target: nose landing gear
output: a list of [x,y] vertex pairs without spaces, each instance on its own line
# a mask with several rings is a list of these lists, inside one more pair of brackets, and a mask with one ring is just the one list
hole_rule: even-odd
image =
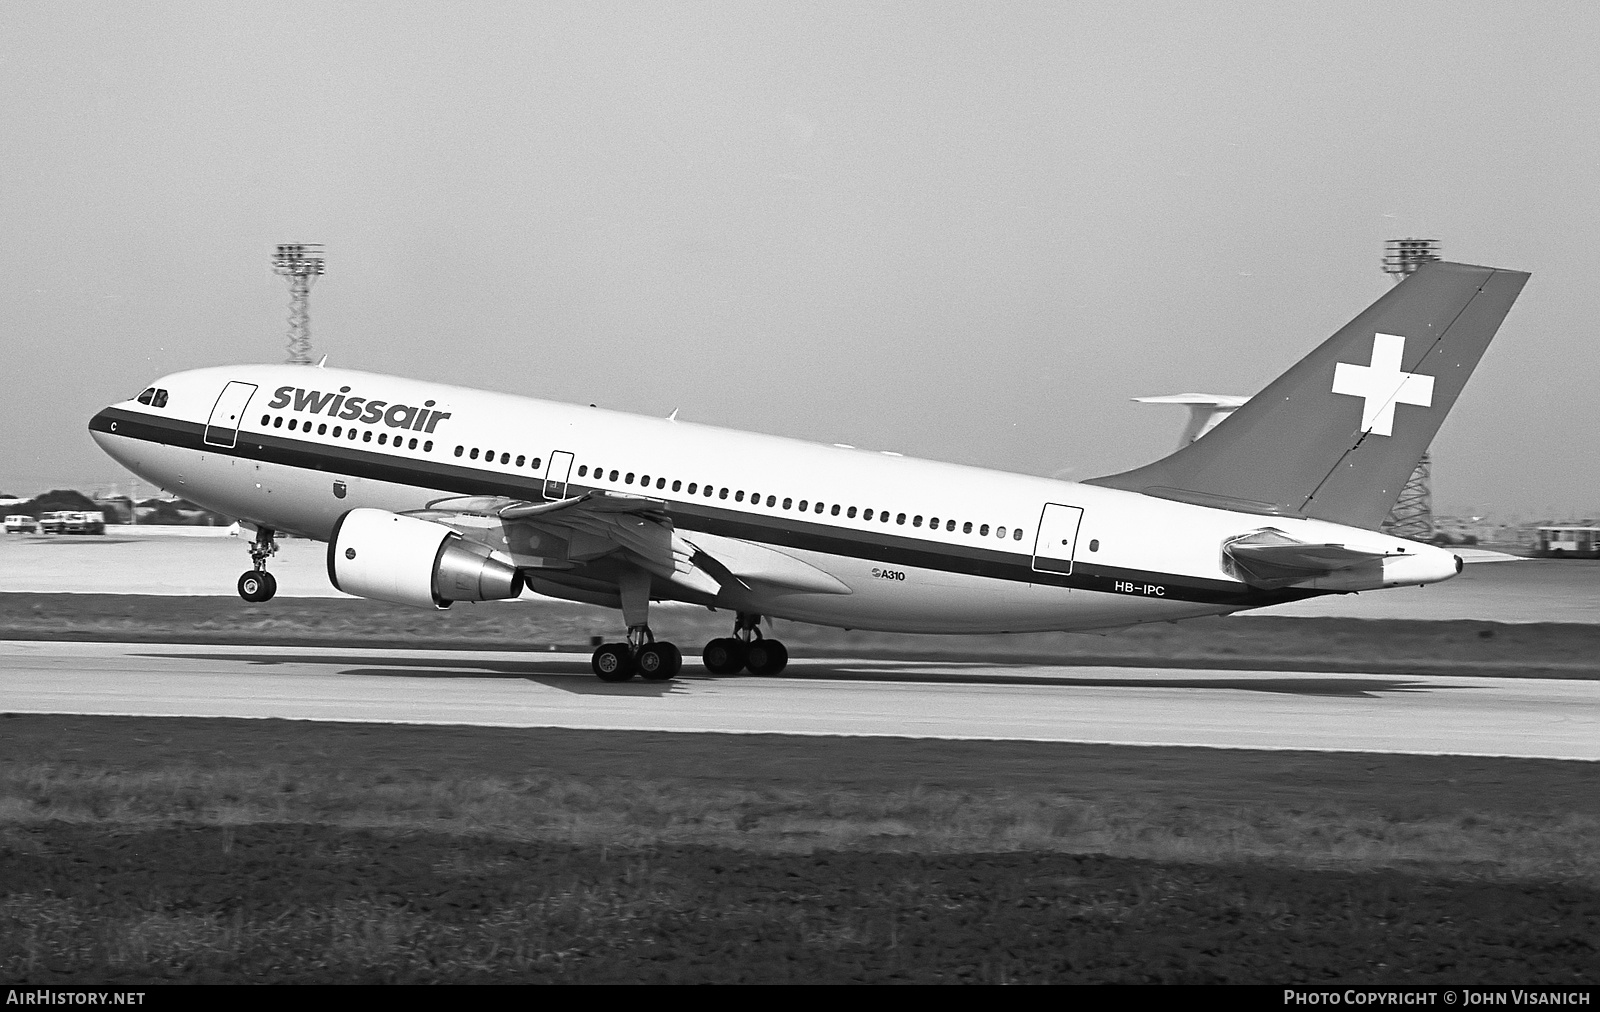
[[276,580],[266,569],[267,559],[278,552],[273,529],[263,527],[257,529],[256,536],[249,547],[253,568],[239,577],[237,588],[240,597],[247,602],[256,603],[268,601],[274,597],[277,589]]
[[753,674],[765,676],[778,674],[786,667],[788,656],[786,647],[778,640],[765,638],[758,627],[762,617],[757,614],[738,613],[734,637],[714,639],[706,644],[701,657],[706,667],[712,674],[727,675],[747,669]]

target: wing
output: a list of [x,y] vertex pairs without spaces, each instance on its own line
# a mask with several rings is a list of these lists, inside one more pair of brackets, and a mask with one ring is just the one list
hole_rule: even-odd
[[610,556],[634,565],[696,597],[715,598],[726,590],[774,589],[795,592],[849,594],[849,588],[829,574],[780,551],[744,541],[707,534],[685,536],[674,528],[663,500],[598,491],[543,504],[501,497],[458,497],[436,501],[408,515],[443,523],[509,557],[518,568],[561,571],[572,570]]

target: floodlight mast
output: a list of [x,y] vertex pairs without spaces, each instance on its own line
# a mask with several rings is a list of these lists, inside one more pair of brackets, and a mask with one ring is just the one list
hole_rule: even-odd
[[[1400,494],[1392,511],[1382,525],[1384,531],[1395,536],[1426,542],[1434,537],[1435,529],[1431,500],[1431,454],[1425,451]],[[1440,260],[1438,240],[1406,238],[1386,241],[1382,270],[1397,284],[1424,263]]]
[[308,302],[310,289],[315,280],[325,272],[322,244],[278,244],[274,257],[274,272],[289,279],[291,301],[287,347],[289,364],[311,364],[311,350]]

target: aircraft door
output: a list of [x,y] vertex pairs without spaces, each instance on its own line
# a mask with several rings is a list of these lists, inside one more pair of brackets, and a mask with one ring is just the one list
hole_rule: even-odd
[[219,396],[208,421],[204,434],[204,443],[226,447],[236,446],[237,434],[247,405],[258,385],[235,381],[230,381]]
[[1039,526],[1036,541],[1032,568],[1036,571],[1070,575],[1072,571],[1075,544],[1084,509],[1052,503],[1045,505]]
[[565,451],[553,451],[550,456],[543,494],[546,499],[561,499],[566,497],[568,480],[575,454]]

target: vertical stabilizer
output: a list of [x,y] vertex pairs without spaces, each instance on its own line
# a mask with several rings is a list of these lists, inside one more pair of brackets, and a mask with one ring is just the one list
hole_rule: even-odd
[[1529,277],[1527,273],[1436,261],[1424,265],[1200,439],[1154,464],[1087,482],[1183,501],[1268,514],[1306,516],[1375,530],[1383,520]]

